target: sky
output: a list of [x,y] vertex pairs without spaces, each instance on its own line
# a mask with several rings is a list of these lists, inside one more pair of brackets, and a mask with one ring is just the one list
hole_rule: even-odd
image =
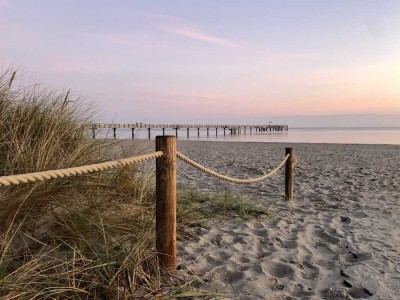
[[251,123],[269,120],[296,126],[327,126],[334,124],[354,126],[371,122],[371,126],[391,125],[400,127],[400,0],[358,0],[228,1],[172,1],[35,0],[0,0],[0,61],[2,69],[12,64],[20,67],[36,81],[61,89],[69,89],[97,104],[100,112],[97,122],[133,123],[137,122],[150,123]]

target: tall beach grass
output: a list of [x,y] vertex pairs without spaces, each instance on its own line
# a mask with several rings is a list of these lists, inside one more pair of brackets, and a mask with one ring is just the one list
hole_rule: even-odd
[[[153,245],[154,241],[154,184],[152,171],[140,171],[136,165],[108,172],[101,172],[93,174],[0,188],[0,298],[9,299],[59,298],[66,299],[123,299],[139,294],[151,293],[160,287],[160,274]],[[136,154],[135,150],[107,141],[92,141],[86,128],[92,121],[95,109],[87,102],[71,97],[65,92],[56,91],[39,85],[31,85],[27,87],[18,87],[18,74],[12,69],[3,72],[0,76],[0,176],[84,165]]]

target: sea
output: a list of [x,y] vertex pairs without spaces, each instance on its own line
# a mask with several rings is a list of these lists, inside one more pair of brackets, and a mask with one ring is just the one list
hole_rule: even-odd
[[[210,128],[208,137],[206,129],[200,129],[200,136],[198,136],[197,129],[190,129],[188,138],[186,128],[182,128],[178,130],[178,140],[207,141],[223,141],[246,142],[311,143],[359,144],[379,144],[400,145],[400,127],[356,128],[348,128],[344,127],[338,128],[328,128],[291,128],[287,131],[281,132],[255,132],[254,127],[251,133],[248,127],[246,133],[242,130],[240,134],[230,134],[229,130],[226,130],[225,135],[221,128],[216,132],[215,128]],[[117,129],[117,139],[131,139],[131,129]],[[147,129],[135,129],[135,139],[149,139]],[[105,129],[96,133],[96,137],[101,138],[113,138],[112,130]],[[152,129],[150,138],[153,139],[158,135],[162,135],[161,129]],[[175,135],[175,129],[165,129],[165,135]]]

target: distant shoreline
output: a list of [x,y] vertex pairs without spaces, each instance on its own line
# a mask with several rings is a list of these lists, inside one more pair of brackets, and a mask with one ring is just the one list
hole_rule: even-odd
[[[228,143],[259,144],[263,144],[263,143],[271,145],[319,145],[330,146],[328,145],[337,146],[341,145],[346,146],[352,146],[350,145],[359,146],[385,146],[383,147],[390,146],[399,147],[400,149],[400,144],[383,144],[361,143],[338,143],[304,142],[280,142],[258,141],[251,141],[229,140],[208,140],[200,138],[198,140],[192,139],[187,140],[183,139],[178,139],[176,143],[202,143],[200,142],[209,143]],[[141,139],[135,139],[134,142],[144,143],[148,143],[154,145],[155,140]],[[129,139],[117,139],[117,141],[125,141],[129,142],[133,140]],[[113,141],[113,138],[108,140]]]

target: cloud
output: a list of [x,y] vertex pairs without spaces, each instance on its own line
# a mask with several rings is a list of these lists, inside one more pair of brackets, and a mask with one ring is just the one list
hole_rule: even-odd
[[216,37],[202,33],[192,31],[187,29],[179,28],[164,28],[163,31],[177,35],[186,37],[192,39],[220,45],[231,47],[239,47],[240,45],[231,41],[224,39]]
[[169,50],[171,46],[160,41],[155,40],[145,35],[141,34],[111,34],[89,33],[82,35],[90,38],[95,41],[107,44],[112,44],[129,48],[133,48],[136,50],[140,49],[146,51],[146,53],[153,52],[160,52]]

